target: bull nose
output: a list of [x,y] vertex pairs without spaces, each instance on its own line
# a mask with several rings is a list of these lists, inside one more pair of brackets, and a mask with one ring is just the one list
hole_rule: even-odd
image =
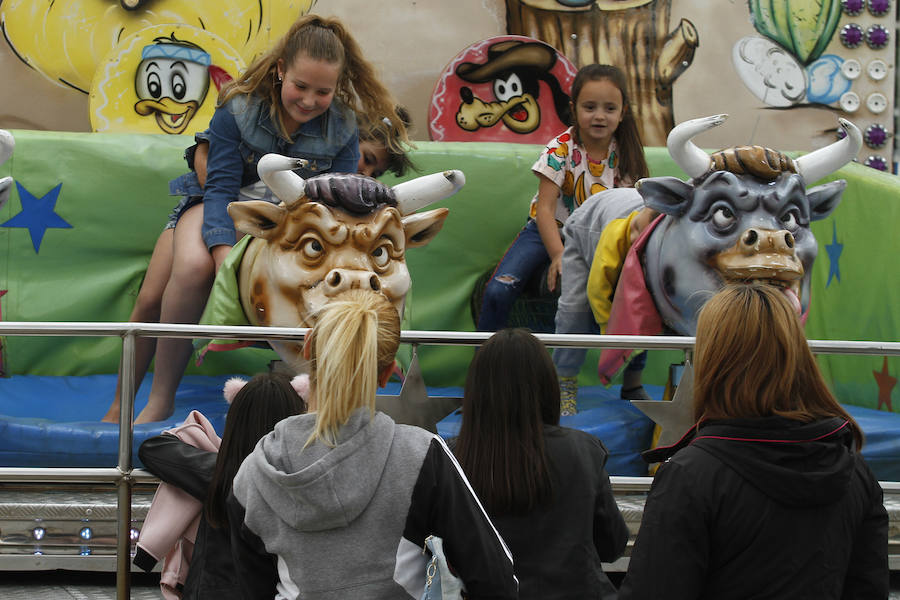
[[740,244],[744,250],[750,252],[770,251],[791,253],[795,245],[795,240],[793,236],[790,232],[785,230],[775,231],[750,228],[742,234]]
[[328,295],[333,295],[351,289],[362,289],[378,292],[382,289],[380,279],[376,274],[369,272],[344,269],[333,269],[326,275],[325,280]]

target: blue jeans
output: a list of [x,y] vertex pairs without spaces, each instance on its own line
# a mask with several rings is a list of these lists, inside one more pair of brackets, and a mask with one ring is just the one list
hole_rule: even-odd
[[[569,312],[558,308],[556,315],[556,333],[587,334],[601,335],[600,329],[595,320],[592,312],[588,311]],[[560,347],[553,350],[553,360],[559,377],[574,377],[578,375],[586,357],[587,348]],[[625,367],[625,371],[643,371],[646,363],[647,351],[639,350],[631,355],[630,360]]]
[[507,326],[510,310],[532,276],[544,269],[550,263],[550,259],[539,233],[535,219],[530,219],[507,250],[484,289],[481,310],[477,326],[477,331],[496,331]]

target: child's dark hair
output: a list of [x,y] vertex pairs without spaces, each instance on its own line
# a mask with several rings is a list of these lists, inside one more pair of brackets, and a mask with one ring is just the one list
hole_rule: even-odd
[[228,411],[223,435],[205,504],[205,515],[211,526],[218,528],[226,526],[228,522],[225,501],[231,489],[233,480],[244,458],[251,453],[259,440],[273,429],[278,422],[290,416],[306,412],[306,403],[296,392],[289,377],[281,373],[271,372],[256,375],[237,392]]
[[[392,117],[385,117],[381,123],[389,126],[389,130],[379,127],[373,127],[369,122],[360,122],[359,137],[361,142],[369,141],[381,145],[388,151],[388,170],[397,176],[402,177],[409,170],[418,170],[409,157],[406,146],[400,139],[400,130]],[[407,108],[397,105],[395,113],[406,130],[411,126],[411,120]]]
[[464,390],[462,425],[454,451],[473,488],[491,515],[522,514],[551,501],[553,490],[549,459],[544,447],[543,425],[558,425],[560,417],[560,392],[555,368],[547,350],[537,338],[525,329],[503,329],[494,334],[478,350],[469,367]]
[[623,71],[616,66],[594,63],[583,67],[578,71],[572,84],[571,93],[573,111],[572,115],[575,140],[578,144],[582,144],[577,124],[577,103],[579,94],[586,82],[591,81],[608,80],[620,90],[623,102],[623,118],[615,132],[615,137],[619,154],[618,170],[621,176],[630,178],[633,182],[645,177],[649,177],[649,169],[644,154],[643,146],[634,113],[630,107],[630,103],[627,91],[627,82]]

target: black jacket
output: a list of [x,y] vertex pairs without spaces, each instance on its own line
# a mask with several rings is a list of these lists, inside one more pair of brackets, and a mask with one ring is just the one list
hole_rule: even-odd
[[836,417],[807,424],[778,417],[758,419],[708,421],[671,448],[659,450],[658,454],[674,454],[659,468],[648,497],[626,577],[620,589],[620,598],[761,599],[765,598],[816,599],[884,599],[888,598],[887,517],[880,486],[860,455],[855,452],[849,423]]
[[[554,488],[552,502],[522,515],[489,515],[512,552],[515,572],[519,582],[519,599],[555,600],[615,598],[616,589],[601,569],[601,561],[611,562],[623,555],[629,536],[627,526],[614,498],[605,466],[609,452],[598,438],[582,431],[564,427],[544,425],[545,448],[550,462]],[[458,438],[450,440],[451,447],[455,447]]]
[[[241,599],[231,553],[231,536],[228,528],[215,528],[209,525],[205,517],[201,516],[189,571],[184,585],[183,600],[209,598],[217,600]],[[163,481],[181,489],[200,501],[205,502],[217,458],[216,453],[199,449],[184,442],[174,435],[164,433],[144,441],[139,449],[140,460],[148,470]],[[134,559],[134,564],[146,570],[152,569],[156,559],[139,549]]]

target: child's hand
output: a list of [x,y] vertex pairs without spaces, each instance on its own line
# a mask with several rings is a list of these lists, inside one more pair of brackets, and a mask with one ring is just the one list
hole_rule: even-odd
[[660,213],[653,209],[645,207],[633,218],[630,226],[629,243],[633,243],[641,233]]
[[201,187],[205,187],[207,175],[207,166],[209,146],[208,142],[199,142],[196,148],[194,158],[194,169]]
[[215,269],[217,273],[222,264],[229,253],[232,247],[223,243],[222,245],[217,245],[212,248],[210,252],[215,262]]
[[561,276],[561,261],[562,255],[561,253],[552,259],[548,271],[547,285],[550,292],[556,291],[555,290],[557,282]]

